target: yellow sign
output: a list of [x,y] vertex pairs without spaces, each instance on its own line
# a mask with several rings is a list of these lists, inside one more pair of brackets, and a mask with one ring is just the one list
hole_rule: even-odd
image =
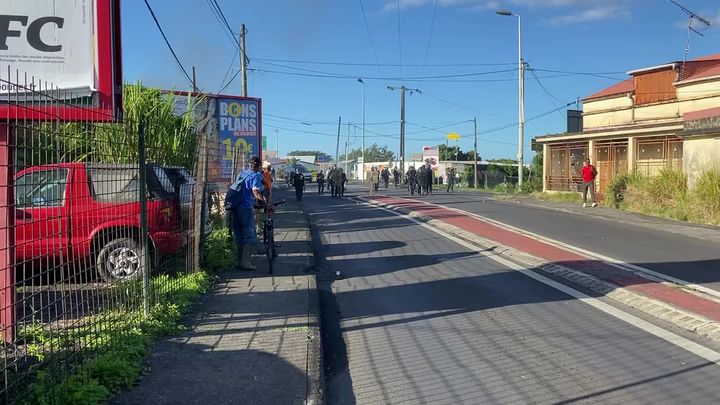
[[448,134],[447,137],[448,140],[453,140],[457,141],[461,139],[461,136],[458,134],[453,132]]

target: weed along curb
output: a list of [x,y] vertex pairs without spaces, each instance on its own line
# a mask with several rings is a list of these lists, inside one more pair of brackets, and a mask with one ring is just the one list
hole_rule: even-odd
[[[709,339],[720,344],[720,323],[707,317],[678,308],[671,304],[660,301],[585,273],[552,262],[548,260],[531,255],[513,247],[507,246],[464,230],[416,211],[381,201],[370,199],[366,199],[371,204],[380,206],[406,215],[480,247],[486,249],[492,249],[494,254],[500,255],[529,269],[535,269],[552,275],[581,286],[611,299],[678,326],[689,332]],[[668,283],[661,283],[666,286],[675,287],[681,286]],[[710,305],[720,305],[714,301],[706,300]],[[648,279],[647,283],[657,283],[657,281]]]

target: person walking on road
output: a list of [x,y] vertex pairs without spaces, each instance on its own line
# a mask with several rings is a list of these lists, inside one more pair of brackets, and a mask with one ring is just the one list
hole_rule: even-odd
[[397,167],[394,167],[392,172],[394,184],[394,188],[395,186],[396,190],[399,186],[400,178],[401,174]]
[[450,168],[448,172],[447,179],[447,192],[454,192],[455,183],[456,177],[455,172],[455,168]]
[[371,170],[369,178],[370,186],[370,194],[373,195],[377,192],[379,188],[380,178],[380,173],[374,165],[371,169]]
[[340,168],[334,167],[330,173],[330,177],[332,184],[331,192],[333,198],[340,198],[340,190],[342,186],[341,182],[342,180],[342,173]]
[[345,186],[347,182],[347,176],[343,169],[340,169],[340,181],[339,194],[339,198],[345,197],[344,196],[345,190]]
[[596,208],[597,204],[595,198],[595,179],[597,175],[597,170],[591,163],[590,159],[586,158],[584,162],[584,166],[581,170],[582,178],[581,190],[583,197],[583,207],[587,207],[587,195],[589,190],[591,197],[591,206]]
[[426,189],[426,195],[428,194],[432,194],[433,189],[434,173],[429,163],[426,166],[426,180],[425,178],[426,184],[425,183]]
[[406,174],[407,182],[408,186],[411,196],[413,196],[417,190],[418,193],[420,193],[418,185],[418,174],[414,167],[415,166],[410,166],[410,167]]
[[303,174],[298,170],[296,170],[294,177],[293,184],[295,191],[296,199],[299,203],[302,199],[305,183],[305,179]]
[[389,171],[387,167],[384,167],[381,172],[381,176],[384,186],[385,190],[387,190],[389,185],[390,172]]
[[325,176],[322,170],[321,170],[317,173],[316,177],[316,181],[318,185],[318,195],[322,195],[324,194],[325,182]]
[[267,210],[272,210],[272,206],[268,204],[263,195],[263,177],[260,173],[261,161],[259,157],[254,156],[250,159],[251,167],[239,174],[227,193],[225,204],[225,208],[231,212],[233,233],[237,247],[238,269],[245,271],[250,271],[258,269],[250,263],[251,252],[257,240],[254,206],[256,202]]

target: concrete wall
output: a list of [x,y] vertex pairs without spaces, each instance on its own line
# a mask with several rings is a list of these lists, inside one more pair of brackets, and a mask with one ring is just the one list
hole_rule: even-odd
[[720,106],[720,78],[709,81],[677,85],[677,97],[676,101],[634,106],[631,98],[626,95],[599,100],[586,101],[583,106],[584,110],[583,122],[584,130],[595,128],[603,128],[621,125],[682,117],[685,113],[713,108]]
[[720,131],[714,136],[699,138],[686,138],[683,144],[683,171],[688,177],[688,185],[691,189],[697,179],[703,171],[713,169],[720,170]]

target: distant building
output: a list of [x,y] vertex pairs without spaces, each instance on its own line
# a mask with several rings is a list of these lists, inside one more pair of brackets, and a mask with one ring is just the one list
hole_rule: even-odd
[[533,139],[533,148],[543,151],[544,160],[543,175],[543,189],[553,191],[574,191],[574,183],[580,181],[580,170],[586,157],[590,158],[598,171],[596,186],[599,193],[603,192],[613,177],[633,171],[651,175],[666,167],[682,170],[688,177],[690,188],[701,171],[720,167],[720,53],[682,62],[672,62],[628,72],[629,79],[587,97],[583,101],[582,123],[577,130],[571,129],[565,133],[539,136]]

